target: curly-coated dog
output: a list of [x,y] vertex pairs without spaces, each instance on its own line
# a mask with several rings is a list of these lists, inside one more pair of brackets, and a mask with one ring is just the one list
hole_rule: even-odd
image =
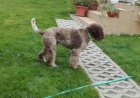
[[[104,34],[103,27],[100,25],[96,23],[92,24],[85,28],[76,29],[66,28],[55,27],[49,28],[43,31],[39,29],[38,28],[36,25],[35,18],[34,18],[32,19],[31,20],[31,25],[34,31],[39,34],[42,35],[43,35],[42,40],[44,44],[44,49],[38,54],[38,58],[40,61],[44,61],[47,62],[48,65],[53,66],[58,66],[55,63],[56,49],[57,43],[59,43],[64,46],[71,49],[72,50],[70,58],[70,67],[74,68],[74,69],[78,67],[79,54],[85,49],[88,44],[90,40],[89,35],[94,38],[94,39],[99,41],[103,39],[104,38]],[[47,58],[44,57],[48,56],[47,57]]]

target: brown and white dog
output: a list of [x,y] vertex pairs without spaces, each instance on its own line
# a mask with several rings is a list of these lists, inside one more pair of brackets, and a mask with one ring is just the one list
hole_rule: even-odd
[[[39,34],[43,36],[42,39],[42,40],[44,44],[44,48],[38,55],[38,59],[41,61],[45,61],[48,65],[53,66],[58,66],[55,63],[56,49],[57,43],[59,43],[64,46],[71,49],[72,50],[70,58],[70,67],[74,68],[74,69],[78,67],[79,54],[85,49],[88,44],[90,40],[89,36],[88,38],[88,33],[96,40],[102,40],[104,38],[104,34],[103,27],[100,25],[96,23],[92,24],[85,28],[77,29],[65,28],[55,27],[49,28],[43,31],[39,29],[38,28],[36,25],[35,18],[31,19],[31,25],[34,31]],[[47,58],[44,57],[47,55]]]

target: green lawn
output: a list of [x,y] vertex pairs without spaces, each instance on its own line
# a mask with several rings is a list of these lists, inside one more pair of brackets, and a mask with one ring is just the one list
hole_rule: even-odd
[[[30,26],[30,22],[31,18],[36,18],[37,24],[43,30],[49,27],[57,26],[55,22],[55,18],[63,18],[67,19],[71,17],[69,17],[68,13],[73,11],[70,4],[68,0],[0,0],[0,57],[0,98],[42,98],[48,95],[56,93],[65,90],[92,83],[82,69],[78,69],[74,70],[69,68],[69,62],[70,50],[66,49],[59,45],[57,49],[56,63],[60,66],[56,68],[49,67],[44,63],[38,61],[37,57],[38,53],[43,49],[43,45],[41,41],[41,36],[35,33]],[[58,96],[57,98],[97,98],[98,94],[96,90],[91,87],[82,90],[69,93],[65,95]]]

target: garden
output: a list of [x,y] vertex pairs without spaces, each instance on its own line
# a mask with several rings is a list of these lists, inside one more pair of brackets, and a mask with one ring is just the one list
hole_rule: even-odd
[[[0,19],[0,97],[3,98],[40,98],[45,97],[49,95],[69,89],[84,85],[90,84],[92,83],[82,68],[74,69],[69,68],[69,62],[70,50],[60,45],[59,44],[57,48],[56,63],[59,67],[50,67],[45,63],[38,61],[37,56],[40,51],[43,47],[41,40],[41,36],[36,34],[31,28],[30,21],[32,18],[36,18],[38,27],[43,30],[50,27],[56,27],[57,25],[55,21],[55,17],[56,18],[70,19],[68,13],[74,13],[74,10],[69,0],[42,0],[38,1],[34,0],[1,0],[0,7],[0,14],[1,12]],[[106,35],[105,39],[100,42],[95,42],[103,51],[125,71],[129,75],[140,75],[140,70],[139,72],[140,66],[140,35]],[[93,87],[89,87],[78,91],[71,92],[64,95],[59,96],[56,98],[98,98],[98,93]],[[140,78],[135,76],[134,81],[140,86]]]

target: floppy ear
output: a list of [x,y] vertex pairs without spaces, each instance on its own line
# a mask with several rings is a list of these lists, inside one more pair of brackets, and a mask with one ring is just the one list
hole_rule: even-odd
[[102,40],[104,38],[104,34],[103,27],[101,25],[94,23],[95,24],[91,24],[91,25],[87,27],[87,30],[90,34],[95,40]]

